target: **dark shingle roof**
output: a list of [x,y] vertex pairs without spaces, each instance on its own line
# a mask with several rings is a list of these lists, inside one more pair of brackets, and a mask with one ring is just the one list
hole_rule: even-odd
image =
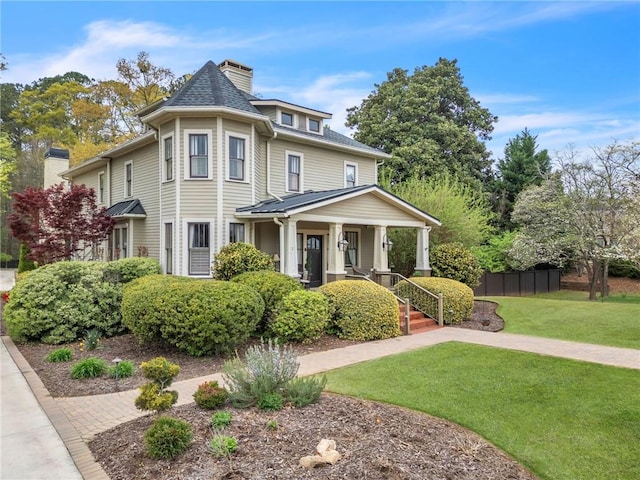
[[301,135],[313,139],[322,139],[328,142],[342,145],[368,151],[377,156],[386,155],[382,151],[368,146],[351,138],[334,131],[327,127],[323,129],[322,135],[307,131],[285,126],[272,122],[273,128],[278,131],[283,131]]
[[246,95],[231,82],[212,61],[208,61],[205,65],[192,76],[183,87],[182,87],[165,102],[163,106],[168,107],[216,106],[226,107],[256,114],[261,114],[248,100]]
[[120,217],[130,215],[146,215],[146,212],[143,207],[139,199],[128,200],[119,202],[113,205],[106,210],[105,214],[114,217]]
[[288,211],[302,207],[311,205],[328,200],[337,198],[343,195],[356,192],[367,189],[372,187],[372,185],[362,185],[364,186],[353,187],[324,191],[310,191],[299,194],[294,194],[282,197],[282,201],[275,199],[267,200],[251,206],[243,207],[236,209],[236,213],[245,212],[254,214],[269,213],[285,213]]

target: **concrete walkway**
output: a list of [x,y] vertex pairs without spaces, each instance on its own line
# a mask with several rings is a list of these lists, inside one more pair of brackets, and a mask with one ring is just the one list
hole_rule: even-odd
[[[133,406],[138,390],[87,397],[51,398],[8,337],[2,337],[11,356],[7,355],[3,345],[2,368],[2,461],[0,479],[25,479],[52,478],[69,479],[80,478],[69,459],[69,453],[84,479],[109,479],[98,464],[94,462],[86,443],[97,434],[115,426],[144,415]],[[301,375],[310,375],[377,358],[451,341],[470,343],[529,352],[640,370],[640,350],[609,347],[504,333],[493,333],[446,327],[421,334],[353,345],[345,348],[310,354],[299,358]],[[222,381],[220,373],[177,382],[171,387],[179,392],[178,405],[190,403],[199,383],[210,380]],[[30,384],[14,379],[10,389],[5,382],[5,370],[8,376],[15,375],[20,369]],[[33,459],[44,458],[42,469],[37,471]],[[34,394],[50,420],[50,424],[33,399]],[[38,433],[41,441],[34,441],[34,431]],[[61,437],[69,452],[60,447]],[[5,428],[5,407],[7,414],[7,425]],[[56,439],[55,430],[61,433]]]

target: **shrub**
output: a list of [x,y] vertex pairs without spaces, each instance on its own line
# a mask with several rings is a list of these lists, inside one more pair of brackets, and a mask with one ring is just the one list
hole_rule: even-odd
[[49,353],[46,357],[46,361],[55,363],[56,362],[66,362],[72,360],[73,356],[73,352],[71,348],[67,347],[62,347],[64,348],[59,348]]
[[90,357],[79,361],[72,366],[71,371],[71,376],[73,379],[92,378],[102,376],[107,370],[107,365],[105,361],[99,358],[94,357]]
[[438,277],[447,278],[461,282],[472,288],[477,287],[480,283],[480,278],[482,274],[482,269],[476,256],[469,250],[460,243],[445,243],[438,246],[431,250],[430,258],[433,276]]
[[176,280],[175,277],[161,279],[155,276],[141,278],[132,282],[125,289],[123,301],[123,322],[134,334],[141,343],[153,340],[162,340],[171,345],[194,356],[228,353],[247,340],[254,331],[264,311],[264,303],[258,293],[250,287],[236,283],[206,280]]
[[37,268],[34,261],[29,258],[30,249],[25,243],[21,243],[20,247],[18,268],[17,272],[18,274],[34,270]]
[[262,333],[268,330],[278,308],[286,296],[292,292],[302,290],[302,287],[299,281],[285,274],[279,272],[263,270],[243,273],[233,278],[232,281],[246,285],[252,288],[258,292],[264,301],[265,307],[261,322],[257,330]]
[[235,242],[227,245],[222,248],[219,253],[215,255],[213,265],[212,272],[215,279],[222,280],[229,280],[235,276],[245,272],[265,270],[274,270],[274,263],[273,258],[269,254],[262,252],[252,245],[244,242]]
[[209,444],[209,449],[213,455],[220,458],[228,456],[233,453],[237,450],[237,440],[234,438],[226,435],[216,434],[212,439]]
[[123,360],[116,365],[110,366],[108,372],[110,377],[115,378],[127,378],[133,376],[135,370],[135,366],[133,362],[128,360]]
[[492,273],[496,273],[508,271],[512,269],[508,259],[508,252],[512,246],[516,233],[515,231],[512,232],[504,232],[500,235],[491,237],[486,244],[471,249],[473,253],[478,259],[479,264],[482,269]]
[[232,413],[228,411],[216,411],[211,417],[211,427],[215,429],[221,430],[227,427],[231,424],[232,420]]
[[260,397],[257,402],[258,408],[262,410],[266,410],[275,411],[282,410],[283,406],[283,398],[282,394],[275,392],[271,393],[267,393]]
[[630,260],[616,259],[612,259],[609,263],[609,268],[608,272],[610,276],[619,277],[625,277],[635,279],[640,279],[640,266],[636,263]]
[[286,387],[286,397],[291,404],[296,407],[303,407],[316,402],[319,400],[320,396],[326,385],[327,379],[325,375],[321,377],[298,377],[291,380]]
[[5,320],[10,336],[17,341],[39,341],[52,344],[68,343],[77,340],[85,330],[98,329],[104,336],[112,336],[125,330],[121,320],[120,307],[122,295],[122,286],[105,278],[105,270],[109,264],[101,262],[64,261],[43,266],[21,278],[12,291],[12,297],[5,310]]
[[209,381],[201,384],[193,395],[196,404],[200,407],[206,409],[214,409],[222,405],[226,402],[228,395],[227,389],[219,386],[218,381]]
[[364,341],[395,337],[401,335],[398,314],[398,304],[394,295],[382,286],[363,280],[344,280],[329,283],[320,287],[319,291],[327,296],[334,311],[332,328],[336,330],[339,338]]
[[179,374],[180,368],[178,365],[170,362],[163,357],[157,357],[141,364],[141,369],[144,377],[159,385],[159,387],[163,389],[169,387],[172,383],[173,379]]
[[[468,286],[462,283],[451,279],[432,277],[414,277],[410,280],[436,295],[442,293],[443,297],[443,305],[444,319],[445,323],[458,323],[471,317],[474,299],[473,292]],[[424,311],[433,311],[432,299],[418,297],[416,298],[411,298],[411,302]],[[411,286],[404,281],[400,281],[396,287],[399,296],[403,297],[411,297]]]
[[161,268],[159,262],[155,259],[144,257],[130,257],[108,262],[105,266],[104,273],[105,278],[113,283],[126,284],[138,278],[149,275],[161,273]]
[[301,342],[313,340],[319,338],[328,326],[330,318],[330,310],[328,297],[319,292],[304,290],[298,290],[291,293],[285,297],[276,312],[275,318],[270,326],[270,332],[280,340]]
[[142,362],[140,367],[144,377],[152,381],[140,387],[141,394],[135,400],[135,405],[138,409],[158,412],[166,410],[176,403],[178,398],[178,391],[167,391],[166,388],[170,386],[173,380],[179,373],[179,366],[168,361],[163,357],[157,357],[147,362]]
[[95,350],[99,345],[102,334],[98,329],[92,329],[85,331],[83,338],[80,348],[81,351],[85,349],[88,351]]
[[155,420],[152,425],[147,431],[144,438],[148,456],[157,459],[171,459],[176,457],[186,451],[190,444],[193,438],[193,431],[191,426],[188,422],[178,419],[170,417],[160,417]]

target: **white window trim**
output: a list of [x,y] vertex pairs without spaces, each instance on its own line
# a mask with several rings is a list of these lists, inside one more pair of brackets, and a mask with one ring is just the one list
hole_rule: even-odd
[[161,255],[161,266],[163,273],[167,273],[166,256],[166,232],[165,225],[170,224],[172,227],[172,243],[171,247],[172,251],[172,258],[173,262],[171,266],[172,275],[176,275],[176,224],[173,218],[169,219],[163,219],[161,226],[162,230],[161,235],[161,243],[160,247]]
[[344,182],[344,187],[347,188],[347,166],[351,166],[355,167],[355,171],[354,186],[358,186],[359,185],[358,178],[358,163],[351,161],[344,161],[344,168],[343,172]]
[[[314,134],[321,134],[322,132],[323,127],[323,123],[321,119],[311,117],[307,117],[307,131]],[[317,121],[319,125],[319,129],[317,131],[310,128],[310,124],[312,120]]]
[[226,237],[224,240],[224,245],[230,244],[230,224],[240,224],[244,225],[244,234],[245,238],[244,238],[243,242],[247,243],[251,243],[249,238],[249,224],[246,222],[240,221],[236,219],[226,220],[225,225]]
[[[286,150],[285,153],[285,187],[286,192],[297,193],[304,193],[304,155],[302,152],[298,152]],[[289,165],[288,160],[290,155],[299,156],[300,158],[299,190],[291,190],[289,186]]]
[[[253,163],[251,154],[253,150],[251,147],[250,136],[248,135],[231,131],[225,131],[225,180],[230,182],[241,183],[250,183],[249,173],[251,172],[251,164]],[[244,139],[245,143],[245,154],[243,178],[242,180],[230,178],[229,174],[230,170],[229,147],[230,137],[234,137]]]
[[[184,180],[193,181],[207,181],[213,179],[213,157],[212,155],[213,145],[212,141],[213,137],[213,129],[186,129],[183,131],[184,159]],[[190,174],[191,170],[190,159],[190,151],[189,136],[193,134],[207,134],[207,154],[208,160],[207,173],[207,177],[191,177]]]
[[[170,133],[162,136],[161,141],[161,150],[162,172],[162,182],[166,183],[175,181],[176,175],[176,148],[174,134]],[[172,137],[172,178],[168,179],[167,171],[166,167],[165,148],[165,140]]]
[[[195,278],[212,278],[212,274],[204,275],[193,275],[189,274],[189,238],[188,225],[191,223],[209,223],[210,264],[213,262],[213,257],[216,251],[213,246],[213,242],[215,230],[215,219],[208,217],[203,218],[191,217],[182,219],[182,243],[182,275]],[[174,250],[174,265],[176,261],[176,253]],[[174,231],[174,239],[176,238],[177,232]],[[175,239],[173,244],[176,244]]]
[[[99,204],[105,204],[106,202],[106,178],[105,171],[103,170],[98,172],[97,199]],[[102,190],[101,192],[100,186],[101,180],[102,178]]]
[[[361,246],[363,241],[361,228],[346,227],[345,228],[343,224],[343,232],[352,232],[357,233],[358,239],[357,252],[357,256],[355,266],[362,266],[361,260],[362,250]],[[345,265],[346,268],[346,262]]]
[[[297,128],[298,119],[298,115],[295,113],[291,111],[287,111],[279,110],[278,113],[278,119],[280,124],[286,127],[295,128]],[[292,116],[292,124],[290,125],[284,123],[282,119],[282,115],[283,113],[288,114]]]
[[[124,165],[124,196],[125,198],[129,198],[133,197],[134,189],[134,180],[133,161],[127,161]],[[131,192],[127,192],[127,166],[131,164]]]
[[[130,220],[126,222],[120,223],[115,225],[112,231],[112,235],[113,235],[116,230],[119,230],[120,240],[121,238],[121,244],[125,244],[125,239],[127,248],[126,250],[127,256],[123,256],[120,254],[118,258],[120,259],[125,258],[129,258],[133,256],[131,250],[133,243],[133,231],[131,227]],[[113,246],[114,237],[112,236],[109,247],[111,251],[111,257],[114,258],[114,244]],[[122,233],[125,228],[127,231],[126,239]],[[122,254],[122,248],[121,251]]]

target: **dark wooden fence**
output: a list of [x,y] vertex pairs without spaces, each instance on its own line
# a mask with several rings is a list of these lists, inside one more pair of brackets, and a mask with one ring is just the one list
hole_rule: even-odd
[[474,289],[474,295],[479,296],[520,296],[559,291],[560,287],[560,269],[550,269],[548,270],[539,270],[520,272],[492,273],[484,272],[482,276],[480,285]]

